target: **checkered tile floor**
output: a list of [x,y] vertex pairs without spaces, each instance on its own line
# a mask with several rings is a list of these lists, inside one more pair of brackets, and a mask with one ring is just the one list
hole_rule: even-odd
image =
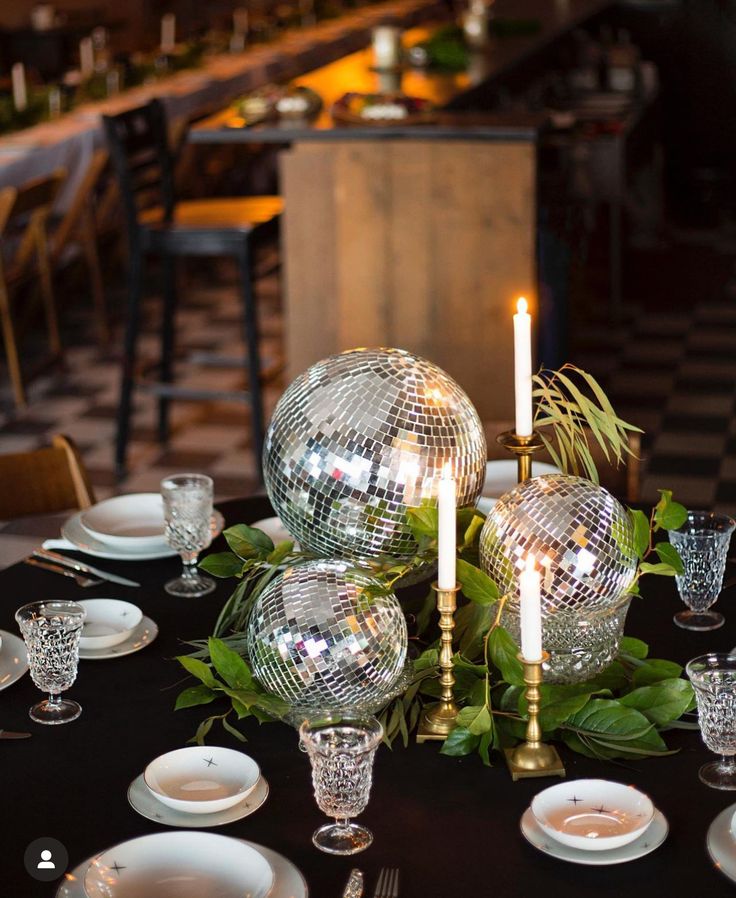
[[[643,500],[656,501],[658,488],[671,488],[678,499],[691,507],[710,507],[736,514],[736,291],[722,271],[731,271],[732,248],[696,252],[690,278],[655,276],[656,289],[643,296],[628,297],[641,311],[619,327],[575,320],[569,358],[596,375],[606,387],[620,415],[646,430]],[[206,471],[214,477],[219,498],[247,494],[257,489],[247,408],[227,404],[175,403],[172,407],[173,431],[168,447],[156,442],[154,399],[138,395],[126,482],[115,484],[112,456],[119,374],[118,341],[104,354],[95,345],[86,305],[81,301],[67,311],[67,371],[39,380],[32,386],[30,410],[14,416],[4,389],[6,415],[0,419],[0,452],[26,450],[45,443],[53,432],[66,432],[79,443],[99,497],[118,491],[156,490],[163,475],[185,469]],[[215,352],[235,357],[242,356],[237,279],[226,265],[210,269],[190,269],[183,278],[182,307],[178,316],[179,356],[176,379],[236,388],[243,384],[239,370],[194,369],[186,357],[193,352]],[[259,262],[258,292],[263,354],[271,373],[265,393],[269,413],[284,386],[277,373],[282,359],[280,296],[276,250],[267,246]],[[156,356],[158,303],[151,301],[141,352]],[[123,308],[124,294],[113,290],[113,301]],[[666,258],[676,260],[679,249],[674,245]],[[715,252],[719,265],[710,264]]]

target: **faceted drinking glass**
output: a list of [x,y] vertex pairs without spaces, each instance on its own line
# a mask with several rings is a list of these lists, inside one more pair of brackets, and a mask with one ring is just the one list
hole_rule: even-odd
[[212,542],[211,521],[213,506],[213,481],[209,476],[197,474],[184,474],[165,477],[161,483],[161,493],[163,498],[166,536],[168,544],[180,553],[183,564],[183,571],[181,576],[166,583],[165,590],[171,595],[189,597],[203,596],[215,589],[215,580],[197,571],[198,553]]
[[27,648],[31,678],[38,688],[49,693],[49,697],[31,707],[28,713],[34,721],[45,724],[62,724],[75,719],[81,714],[82,708],[76,701],[61,698],[60,694],[73,685],[77,674],[79,641],[86,614],[85,607],[70,601],[48,601],[31,603],[19,608],[15,616]]
[[684,574],[676,576],[676,584],[681,598],[690,610],[678,612],[674,617],[675,623],[682,628],[700,631],[712,630],[722,626],[724,622],[723,614],[709,610],[716,601],[721,590],[731,535],[736,525],[736,521],[727,516],[703,511],[690,511],[684,525],[677,530],[668,530],[670,543],[677,549],[684,565]]
[[366,849],[373,842],[373,835],[368,829],[351,821],[351,818],[361,813],[368,803],[375,752],[383,736],[383,727],[374,717],[342,718],[334,716],[312,721],[304,721],[299,730],[301,745],[309,755],[312,767],[312,778],[315,796],[319,808],[327,815],[335,818],[335,823],[325,824],[314,832],[312,839],[317,848],[330,854],[351,855]]
[[694,688],[697,702],[700,729],[703,740],[708,748],[722,757],[719,761],[710,762],[702,766],[699,771],[700,780],[713,788],[736,791],[736,655],[710,653],[691,660],[685,668]]

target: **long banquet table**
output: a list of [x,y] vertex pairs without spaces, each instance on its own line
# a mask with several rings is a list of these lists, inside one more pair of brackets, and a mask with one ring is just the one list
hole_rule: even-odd
[[[337,898],[352,866],[365,870],[370,897],[380,866],[401,867],[401,898],[443,898],[494,895],[511,897],[589,895],[599,898],[639,895],[717,898],[733,894],[733,887],[710,863],[704,846],[708,825],[736,796],[711,790],[699,782],[696,770],[708,757],[697,733],[672,733],[667,740],[681,751],[673,756],[623,765],[604,764],[561,750],[569,778],[604,777],[632,783],[648,792],[669,820],[671,833],[663,846],[646,858],[613,867],[582,867],[551,859],[529,846],[519,833],[519,819],[534,793],[557,780],[528,780],[513,784],[502,762],[487,770],[475,756],[459,760],[440,756],[434,744],[379,749],[370,804],[361,819],[375,832],[374,846],[355,858],[334,858],[314,849],[310,834],[325,820],[313,801],[308,760],[298,749],[295,732],[281,724],[260,725],[250,721],[243,726],[249,740],[245,748],[259,763],[272,789],[265,805],[250,817],[213,831],[262,843],[286,855],[304,872],[312,898]],[[33,731],[31,740],[0,742],[4,822],[0,894],[11,898],[52,898],[57,885],[37,883],[26,874],[22,858],[27,844],[43,835],[57,838],[68,848],[71,868],[89,856],[123,840],[166,829],[137,815],[126,802],[127,786],[157,754],[183,746],[209,708],[173,712],[174,699],[182,685],[181,671],[171,657],[186,650],[181,641],[206,635],[231,587],[226,582],[205,599],[174,599],[163,592],[163,583],[178,570],[178,558],[146,563],[99,563],[143,583],[139,591],[110,585],[82,591],[70,580],[20,564],[0,573],[3,596],[0,627],[15,632],[14,609],[28,601],[52,597],[72,599],[110,596],[134,601],[160,625],[160,637],[143,651],[114,661],[81,661],[78,678],[69,694],[83,704],[79,720],[61,727],[42,727],[29,721],[26,709],[40,696],[27,675],[2,693],[0,724],[5,729]],[[735,641],[735,612],[722,600],[727,626],[709,635],[676,629],[670,618],[679,605],[672,582],[651,581],[644,588],[645,598],[633,602],[626,631],[650,642],[652,655],[684,661],[708,649],[730,649]],[[271,513],[266,498],[225,502],[221,507],[227,523],[252,522]],[[237,748],[239,744],[215,725],[207,741]]]

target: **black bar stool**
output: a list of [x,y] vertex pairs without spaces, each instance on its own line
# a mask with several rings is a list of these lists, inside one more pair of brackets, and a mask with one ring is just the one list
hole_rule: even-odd
[[[174,164],[168,141],[166,114],[162,104],[156,99],[147,105],[115,116],[103,116],[112,163],[119,183],[129,245],[129,304],[118,415],[115,462],[119,478],[125,475],[136,364],[136,348],[139,329],[145,257],[153,254],[163,260],[164,294],[159,382],[147,384],[147,389],[159,397],[159,439],[166,441],[169,429],[169,407],[171,399],[241,399],[250,403],[252,422],[253,444],[259,473],[261,469],[264,427],[261,388],[261,372],[257,318],[252,282],[250,238],[257,226],[271,222],[283,209],[282,199],[274,196],[176,201],[174,186]],[[172,383],[172,360],[174,337],[174,315],[176,304],[175,261],[178,256],[216,256],[229,255],[236,259],[241,277],[243,308],[243,324],[246,349],[245,366],[250,390],[242,392],[179,388]]]

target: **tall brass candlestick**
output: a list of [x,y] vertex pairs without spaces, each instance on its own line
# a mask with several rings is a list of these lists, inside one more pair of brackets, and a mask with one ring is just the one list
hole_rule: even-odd
[[453,633],[455,625],[454,617],[457,601],[457,593],[461,588],[459,583],[451,589],[440,589],[436,582],[432,588],[437,592],[437,606],[440,616],[439,625],[441,633],[439,659],[441,695],[440,701],[427,708],[423,714],[418,727],[417,738],[418,743],[432,740],[443,741],[455,726],[458,709],[454,701],[453,687],[455,682],[452,659],[453,655]]
[[529,661],[518,655],[524,670],[524,679],[527,687],[525,693],[528,709],[528,720],[525,743],[513,749],[506,749],[505,753],[508,766],[514,781],[522,778],[550,776],[566,776],[566,771],[555,748],[541,741],[542,733],[539,722],[540,688],[543,681],[543,663],[549,659],[549,654],[543,651],[543,657],[537,661]]
[[529,436],[520,436],[512,431],[506,431],[498,435],[497,442],[517,456],[517,482],[521,483],[531,478],[532,474],[532,457],[533,453],[542,449],[544,445],[535,431]]

